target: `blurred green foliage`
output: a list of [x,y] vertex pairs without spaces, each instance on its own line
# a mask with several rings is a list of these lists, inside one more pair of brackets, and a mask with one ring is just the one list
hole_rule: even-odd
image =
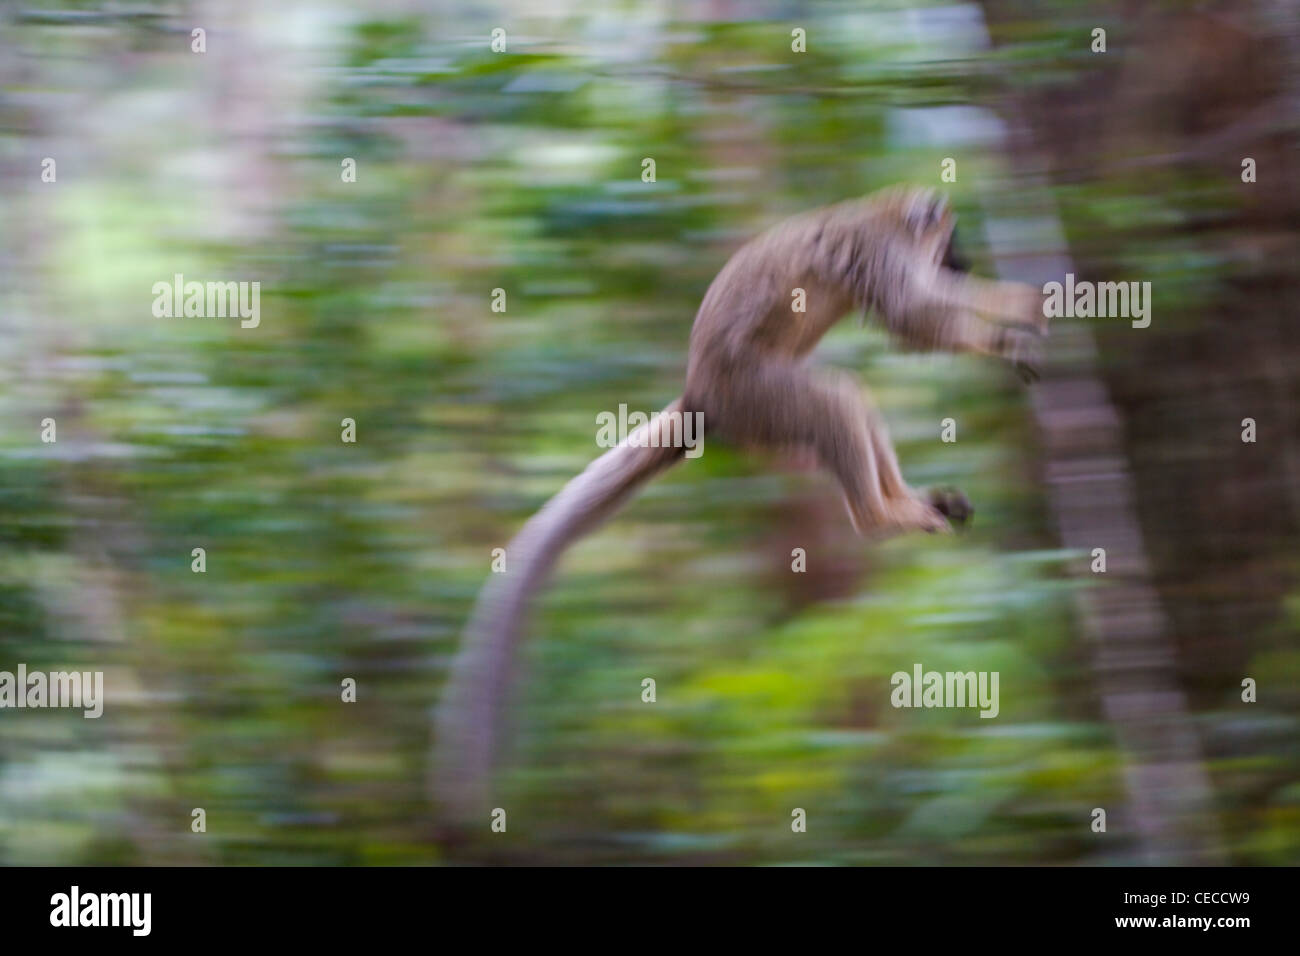
[[[659,408],[680,391],[692,315],[711,277],[741,240],[784,215],[900,181],[935,182],[941,152],[900,132],[901,110],[983,103],[1006,71],[1033,86],[1080,70],[1073,21],[1031,23],[1011,47],[944,56],[914,42],[903,5],[757,5],[743,22],[663,19],[656,5],[629,3],[544,18],[457,8],[423,16],[302,3],[303,20],[250,15],[212,28],[208,44],[248,43],[243,59],[193,58],[185,19],[7,22],[5,151],[27,170],[48,143],[58,148],[59,186],[7,196],[5,310],[30,319],[5,348],[0,439],[0,667],[105,669],[111,697],[100,721],[72,712],[0,713],[0,861],[11,863],[416,863],[445,859],[427,803],[429,715],[493,549],[593,456],[598,411]],[[1070,559],[1053,541],[1025,395],[1008,369],[974,359],[899,354],[878,331],[847,322],[824,343],[819,360],[859,370],[886,416],[910,481],[960,485],[979,509],[966,535],[865,544],[852,537],[830,484],[711,444],[569,555],[539,608],[514,704],[518,744],[501,780],[511,839],[491,846],[492,861],[900,864],[1123,862],[1133,846],[1122,824],[1102,840],[1088,830],[1091,808],[1123,805],[1122,760],[1100,712],[1073,616]],[[262,325],[150,317],[149,286],[174,275],[262,281]],[[918,661],[928,669],[1000,671],[1002,714],[990,722],[971,710],[894,711],[888,677]],[[1235,862],[1282,863],[1300,844],[1300,804],[1293,783],[1288,800],[1247,788],[1224,807]],[[1154,214],[1127,190],[1087,184],[1058,192],[1072,239],[1085,243]],[[997,156],[967,146],[953,194],[978,271],[990,271],[973,186],[1000,176]],[[1146,247],[1171,311],[1221,268],[1174,245]],[[1258,749],[1242,773],[1293,778],[1299,755],[1292,744]],[[265,50],[290,32],[303,59],[277,68]],[[811,584],[790,583],[790,548],[807,547]],[[809,28],[809,53],[790,54],[790,22]],[[509,28],[508,54],[491,53],[486,36],[499,23]],[[246,139],[222,110],[258,112]],[[39,420],[58,418],[58,445],[38,444]],[[939,421],[958,417],[959,442],[939,442]],[[189,833],[191,808],[207,809],[207,834]],[[790,833],[792,808],[808,810],[808,833]],[[343,678],[358,680],[357,703],[339,703]],[[340,182],[341,157],[357,159],[357,182]],[[356,419],[358,443],[339,441],[341,419]],[[642,678],[657,680],[658,703],[641,703]],[[190,572],[193,547],[207,549],[207,573]],[[507,290],[507,312],[490,311],[492,289]],[[642,158],[656,160],[657,182],[641,182]],[[261,188],[263,207],[228,205]],[[72,121],[102,106],[103,126]],[[1275,665],[1296,672],[1294,648]]]

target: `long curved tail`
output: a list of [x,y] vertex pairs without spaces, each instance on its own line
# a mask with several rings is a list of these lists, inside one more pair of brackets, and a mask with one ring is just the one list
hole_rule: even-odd
[[506,572],[492,575],[479,595],[435,718],[434,797],[455,822],[487,818],[490,777],[500,741],[506,698],[529,604],[566,547],[610,517],[640,486],[679,461],[684,456],[682,401],[680,397],[577,475],[525,524],[506,549]]

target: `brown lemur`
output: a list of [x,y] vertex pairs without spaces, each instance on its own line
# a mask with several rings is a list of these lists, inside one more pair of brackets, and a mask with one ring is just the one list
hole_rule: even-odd
[[[973,513],[964,495],[955,491],[917,492],[905,482],[883,423],[852,377],[812,367],[807,356],[833,323],[854,309],[864,309],[912,348],[979,353],[1006,358],[1029,378],[1047,325],[1038,290],[1024,285],[978,279],[953,267],[955,216],[942,196],[928,189],[895,187],[798,216],[770,228],[734,253],[708,288],[693,324],[684,393],[663,412],[702,413],[706,435],[736,445],[812,455],[840,483],[853,527],[862,535],[883,536],[910,530],[945,531]],[[488,783],[501,737],[500,725],[527,606],[565,547],[606,519],[643,484],[684,457],[685,447],[669,447],[672,417],[660,414],[592,463],[527,522],[506,549],[507,573],[491,575],[477,601],[436,719],[435,795],[454,818],[475,819],[491,812]],[[806,312],[791,309],[794,289],[805,290]]]

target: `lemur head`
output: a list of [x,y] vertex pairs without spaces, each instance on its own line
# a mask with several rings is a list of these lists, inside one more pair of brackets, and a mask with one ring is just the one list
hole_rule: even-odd
[[933,189],[917,187],[901,187],[897,195],[897,213],[906,231],[920,247],[922,259],[966,272],[966,264],[955,250],[956,217],[944,195]]

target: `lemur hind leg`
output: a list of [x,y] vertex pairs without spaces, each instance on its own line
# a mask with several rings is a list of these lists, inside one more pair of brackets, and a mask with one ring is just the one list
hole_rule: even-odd
[[938,487],[921,491],[910,487],[902,476],[896,452],[889,437],[883,418],[873,404],[866,400],[864,405],[875,440],[872,445],[882,490],[886,497],[892,499],[914,498],[927,502],[955,524],[964,525],[974,513],[974,509],[966,495],[956,488]]
[[903,480],[881,419],[868,407],[856,383],[848,376],[826,372],[814,373],[805,366],[760,360],[743,375],[723,376],[728,382],[705,407],[705,421],[710,433],[739,444],[779,449],[812,448],[821,466],[830,472],[840,484],[854,528],[861,535],[882,536],[913,530],[935,532],[952,530],[940,509],[924,496],[912,491]]

